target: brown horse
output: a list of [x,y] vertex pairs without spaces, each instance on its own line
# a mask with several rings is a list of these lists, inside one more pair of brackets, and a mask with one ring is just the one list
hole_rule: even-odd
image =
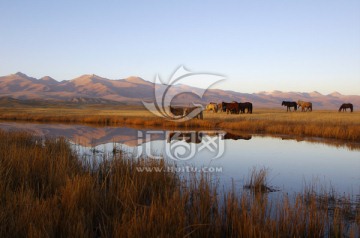
[[349,103],[345,103],[341,105],[338,111],[341,112],[341,111],[345,111],[345,113],[348,107],[352,113],[353,111],[353,104]]
[[223,112],[222,103],[219,103],[218,106],[218,112]]
[[312,104],[311,102],[307,102],[299,100],[298,99],[297,105],[302,108],[302,112],[307,111],[312,111]]
[[239,106],[237,102],[225,103],[227,102],[222,102],[222,110],[227,112],[227,114],[232,113],[240,114],[239,113]]

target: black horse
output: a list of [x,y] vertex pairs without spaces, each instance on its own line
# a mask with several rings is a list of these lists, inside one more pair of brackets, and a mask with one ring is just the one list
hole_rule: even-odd
[[346,110],[348,107],[351,111],[352,113],[353,111],[353,104],[349,103],[345,103],[341,105],[339,109],[339,112],[343,111],[347,111]]
[[287,106],[287,112],[290,111],[291,111],[291,107],[294,107],[294,111],[297,111],[297,103],[295,102],[286,101],[282,101],[282,106]]

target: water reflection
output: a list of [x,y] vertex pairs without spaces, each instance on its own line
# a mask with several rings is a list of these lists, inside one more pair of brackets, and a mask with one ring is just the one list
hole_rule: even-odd
[[152,133],[150,132],[164,132],[158,130],[148,129],[138,129],[123,127],[101,127],[72,124],[52,124],[30,123],[4,122],[0,122],[0,128],[7,130],[18,130],[27,131],[33,133],[34,135],[48,137],[64,137],[79,145],[87,147],[111,143],[120,143],[129,146],[135,146],[139,145],[139,134],[142,133],[151,133],[151,137],[146,137],[146,142],[160,140],[166,140],[169,142],[173,140],[182,140],[188,143],[201,143],[203,135],[212,136],[217,136],[221,133],[223,133],[222,139],[229,140],[249,140],[253,137],[247,134],[243,134],[231,132],[226,132],[215,130],[211,131],[207,130],[197,131],[191,130],[193,131],[167,131],[170,133]]
[[281,139],[284,140],[294,140],[298,142],[306,141],[307,142],[324,144],[332,146],[339,148],[346,148],[350,150],[360,150],[360,143],[343,141],[334,139],[323,138],[315,137],[310,137],[290,136],[281,136]]
[[[198,152],[194,158],[176,161],[170,157],[164,158],[180,167],[194,167],[221,168],[221,173],[217,174],[221,178],[222,186],[231,186],[232,182],[241,188],[250,170],[255,166],[270,168],[269,183],[289,192],[302,190],[305,183],[314,181],[329,186],[333,186],[337,191],[354,194],[360,194],[360,143],[344,143],[334,140],[328,140],[316,138],[306,138],[290,136],[249,135],[235,131],[170,131],[152,130],[112,127],[95,127],[84,125],[26,123],[0,122],[0,128],[7,130],[23,130],[30,131],[39,136],[64,136],[74,143],[81,154],[92,156],[115,152],[120,148],[136,154],[139,150],[149,148],[148,153],[156,155],[166,155],[166,148],[175,149],[172,144],[192,145],[191,149]],[[211,151],[212,142],[224,143],[224,150],[218,158],[219,151]],[[138,135],[142,134],[141,141]],[[149,134],[152,136],[143,136]]]
[[[101,127],[72,124],[53,124],[31,123],[4,122],[0,122],[0,128],[7,130],[19,130],[28,131],[39,136],[56,137],[62,136],[82,146],[97,146],[103,144],[116,142],[130,146],[138,146],[138,131],[144,132],[151,131],[158,131],[158,130],[118,127]],[[346,148],[350,150],[360,150],[360,142],[350,142],[332,139],[296,136],[282,135],[268,135],[258,134],[255,136],[266,137],[280,138],[285,141],[288,140],[293,140],[299,142],[303,141],[307,142],[323,144],[333,146],[339,148]],[[227,130],[225,135],[222,138],[226,140],[250,140],[254,135],[245,134],[234,130]],[[165,140],[165,134],[157,134],[150,138],[153,140]],[[214,136],[218,134],[217,130],[212,131],[206,131],[207,136]],[[186,139],[187,135],[182,133],[183,138]],[[193,142],[194,143],[200,143],[200,140]],[[180,131],[185,134],[187,131]],[[179,131],[177,129],[174,133]]]
[[215,130],[213,131],[169,131],[169,132],[166,137],[168,143],[175,140],[182,141],[184,141],[188,143],[193,143],[198,144],[202,142],[203,136],[208,136],[212,137],[219,136],[224,140],[249,140],[253,137],[251,135],[247,135],[233,134],[229,132]]

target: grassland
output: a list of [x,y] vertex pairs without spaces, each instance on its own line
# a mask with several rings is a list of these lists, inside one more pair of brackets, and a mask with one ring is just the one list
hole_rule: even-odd
[[[360,203],[353,204],[345,198],[326,193],[319,196],[311,188],[291,198],[284,194],[277,200],[268,201],[268,193],[254,189],[255,193],[247,190],[221,193],[208,175],[192,176],[186,181],[181,179],[176,173],[150,172],[140,172],[137,168],[144,166],[162,168],[168,165],[162,160],[154,160],[143,158],[136,160],[127,158],[122,152],[117,153],[111,158],[104,158],[100,164],[86,164],[71,149],[67,142],[62,138],[42,140],[22,132],[5,132],[0,130],[0,237],[181,237],[355,237],[359,235],[360,213]],[[266,171],[253,171],[250,180],[256,181],[257,186],[265,186]]]
[[294,112],[288,113],[284,110],[276,109],[256,109],[253,114],[233,114],[204,112],[204,120],[193,119],[185,122],[176,122],[157,117],[152,114],[148,111],[139,106],[108,106],[58,107],[43,107],[16,107],[12,108],[6,107],[0,107],[0,120],[32,121],[41,122],[82,123],[88,123],[100,125],[113,125],[134,127],[171,129],[176,128],[192,128],[233,130],[250,133],[260,133],[316,137],[329,138],[356,142],[360,142],[360,112],[346,113],[341,113],[333,111]]

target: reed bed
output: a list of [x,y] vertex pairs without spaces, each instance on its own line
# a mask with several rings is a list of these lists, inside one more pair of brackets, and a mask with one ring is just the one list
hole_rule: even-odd
[[284,194],[276,200],[269,201],[267,193],[247,194],[249,193],[234,190],[221,193],[210,177],[203,174],[191,176],[186,180],[181,179],[177,173],[158,172],[154,170],[145,172],[138,167],[161,168],[168,166],[164,160],[154,160],[143,158],[135,160],[127,157],[121,151],[109,158],[104,157],[102,162],[91,163],[79,157],[70,147],[67,141],[62,138],[42,139],[23,132],[6,132],[0,130],[0,237],[137,237],[141,236],[152,237],[336,237],[344,236],[353,237],[359,236],[360,203],[348,205],[332,194],[322,194],[321,199],[312,189],[291,198]]
[[223,122],[219,123],[219,127],[225,129],[230,129],[242,131],[247,132],[258,133],[290,135],[304,136],[315,137],[327,138],[360,142],[360,125],[355,125],[337,124],[330,122],[326,123],[308,122],[303,123],[299,122],[285,121],[259,120],[242,120],[244,121]]
[[293,112],[287,113],[282,110],[276,110],[264,109],[255,111],[253,114],[232,114],[204,112],[204,120],[194,119],[183,122],[170,121],[153,115],[148,111],[138,108],[133,110],[126,108],[121,108],[106,108],[102,109],[84,108],[0,108],[0,120],[23,121],[28,121],[50,123],[79,123],[92,124],[106,126],[120,126],[153,128],[172,129],[211,129],[236,130],[241,132],[254,133],[260,133],[282,135],[289,135],[315,137],[325,138],[356,142],[360,141],[360,112],[348,113],[341,113],[333,111]]

